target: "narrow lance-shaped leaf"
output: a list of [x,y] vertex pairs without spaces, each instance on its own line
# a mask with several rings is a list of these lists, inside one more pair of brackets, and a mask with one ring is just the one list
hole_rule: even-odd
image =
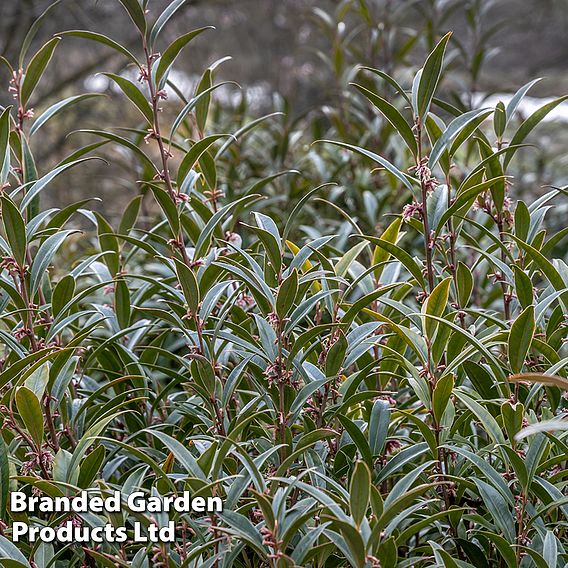
[[152,27],[149,34],[149,44],[153,47],[161,31],[167,23],[174,15],[175,13],[188,0],[173,0],[162,12]]
[[65,163],[50,171],[31,185],[25,195],[20,205],[21,210],[25,210],[47,185],[56,177],[61,173],[77,165],[90,160],[101,160],[101,158],[93,157],[86,157],[70,162]]
[[38,31],[42,24],[53,9],[59,4],[61,0],[55,0],[45,9],[41,15],[34,20],[21,45],[19,59],[19,67],[23,69],[25,59],[30,46]]
[[536,79],[532,80],[520,88],[511,98],[506,108],[506,118],[507,122],[509,121],[528,92],[535,84],[542,80],[540,77]]
[[0,519],[4,520],[6,513],[8,504],[10,477],[8,451],[4,438],[0,435]]
[[145,35],[147,26],[144,11],[138,0],[119,0],[142,35]]
[[501,139],[504,133],[506,126],[506,114],[505,107],[502,101],[500,101],[496,104],[493,120],[494,132],[498,139]]
[[208,29],[215,29],[209,26],[194,30],[178,38],[168,46],[158,61],[155,73],[155,80],[157,85],[159,85],[161,80],[170,68],[183,48],[196,37]]
[[84,100],[95,97],[104,95],[100,93],[87,93],[80,95],[72,96],[57,102],[52,105],[41,114],[33,123],[30,128],[29,135],[31,137],[44,125],[51,119],[59,113],[70,106]]
[[138,67],[141,67],[135,56],[127,49],[119,43],[104,35],[99,33],[86,30],[71,30],[60,33],[61,36],[73,36],[91,40],[110,47],[127,58]]
[[383,450],[386,441],[391,413],[388,401],[378,399],[374,403],[371,412],[369,423],[369,445],[374,456],[379,456]]
[[231,135],[221,146],[215,154],[215,158],[222,156],[231,145],[238,141],[241,137],[269,119],[282,116],[283,112],[273,112],[253,120],[247,123]]
[[478,488],[481,497],[485,506],[489,511],[497,528],[499,528],[510,543],[514,542],[515,536],[515,528],[513,516],[503,496],[491,485],[479,479],[473,479]]
[[512,371],[516,374],[520,372],[523,366],[531,344],[535,330],[535,312],[534,305],[530,305],[516,318],[511,327],[508,344],[509,346],[509,360]]
[[0,116],[0,184],[3,185],[7,182],[9,174],[10,158],[9,144],[10,132],[10,119],[11,107],[6,107]]
[[200,140],[195,143],[187,153],[180,164],[178,169],[177,182],[178,187],[182,186],[185,179],[191,170],[199,160],[202,155],[218,140],[224,137],[231,136],[227,134],[214,134]]
[[417,153],[417,143],[416,138],[410,126],[399,110],[386,100],[364,87],[354,83],[350,84],[358,90],[382,113],[396,130],[415,157]]
[[33,392],[26,387],[22,386],[17,389],[15,396],[16,406],[28,433],[34,441],[38,450],[41,446],[44,432],[43,423],[43,416],[39,400]]
[[379,238],[368,236],[364,236],[364,238],[387,252],[398,260],[411,274],[417,281],[421,287],[425,288],[425,280],[421,268],[410,255],[410,254],[399,246],[395,244]]
[[446,409],[454,387],[454,379],[452,375],[445,375],[438,380],[434,389],[432,399],[432,410],[436,421],[439,424]]
[[444,56],[447,44],[452,34],[449,31],[440,41],[429,55],[420,74],[418,84],[414,87],[413,85],[413,91],[416,89],[414,110],[418,118],[423,121],[429,110],[431,102],[439,82],[442,70]]
[[103,74],[113,80],[127,97],[147,120],[149,124],[153,124],[153,112],[149,102],[148,101],[145,96],[135,84],[128,79],[112,73],[105,73]]
[[126,279],[120,278],[115,281],[115,312],[120,329],[126,329],[130,326],[131,308],[131,304],[130,293]]
[[196,314],[199,308],[200,298],[200,294],[198,282],[193,270],[185,264],[177,259],[175,259],[175,266],[179,281],[187,303],[188,307],[192,314]]
[[299,279],[298,272],[295,267],[288,277],[283,281],[278,290],[276,301],[276,313],[280,319],[284,319],[294,305],[298,290],[298,285]]
[[[529,134],[552,110],[565,101],[568,100],[568,95],[565,95],[554,100],[544,105],[523,122],[510,141],[509,146],[515,147],[521,144]],[[516,152],[516,147],[504,157],[503,167],[505,170]]]
[[409,175],[405,174],[384,158],[364,148],[341,142],[330,140],[319,140],[318,142],[331,144],[348,149],[372,160],[378,163],[388,171],[402,183],[406,187],[412,191],[413,189],[412,179]]
[[[383,263],[388,261],[390,257],[390,253],[386,249],[376,246],[373,255],[373,265],[381,265],[376,267],[373,273],[376,280],[379,281],[384,269]],[[399,236],[402,223],[402,217],[398,217],[385,229],[380,238],[385,241],[396,244]]]
[[369,469],[364,462],[358,461],[351,476],[350,489],[350,511],[356,526],[359,527],[365,517],[370,501],[370,495],[371,477]]
[[40,80],[53,55],[55,49],[61,38],[55,37],[42,46],[38,52],[34,56],[27,67],[21,88],[21,104],[25,106]]
[[2,204],[2,219],[7,238],[10,246],[13,257],[19,266],[23,267],[25,263],[27,247],[25,223],[19,210],[9,198],[4,195],[0,195],[0,200]]
[[494,111],[490,109],[475,109],[455,118],[448,126],[441,136],[436,141],[429,157],[429,167],[433,169],[442,154],[456,137],[471,123],[475,121],[477,125]]
[[196,89],[195,96],[196,98],[202,93],[208,93],[198,99],[195,109],[195,117],[198,128],[200,132],[204,132],[208,117],[211,98],[210,91],[212,84],[213,71],[209,68],[204,73]]
[[[429,315],[440,317],[444,314],[448,303],[450,286],[452,281],[452,277],[447,277],[434,288],[428,297],[424,305],[424,312]],[[438,322],[432,318],[425,318],[424,327],[424,332],[431,342],[438,326]]]
[[32,298],[40,287],[42,279],[54,256],[69,235],[77,231],[67,230],[57,232],[46,239],[42,244],[35,255],[31,268],[30,284],[31,292]]

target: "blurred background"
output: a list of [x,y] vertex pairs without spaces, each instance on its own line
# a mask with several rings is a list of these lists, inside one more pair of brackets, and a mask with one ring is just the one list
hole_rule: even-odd
[[[266,120],[228,156],[223,183],[229,186],[284,168],[302,169],[305,185],[323,183],[340,176],[311,146],[311,141],[323,136],[360,144],[363,139],[373,151],[389,152],[384,133],[371,131],[375,116],[348,85],[357,73],[359,64],[380,68],[394,75],[405,87],[427,53],[446,30],[454,30],[443,87],[445,99],[464,109],[504,100],[532,78],[546,77],[532,88],[520,111],[526,115],[552,97],[568,93],[568,2],[564,0],[420,0],[357,0],[338,2],[328,0],[190,0],[176,11],[164,34],[162,49],[175,37],[199,26],[212,25],[217,29],[199,37],[180,57],[170,78],[177,90],[169,88],[164,114],[173,118],[183,105],[181,98],[192,96],[205,68],[230,55],[215,68],[215,81],[236,80],[242,89],[228,85],[214,92],[215,113],[207,131],[234,131],[256,118],[276,110],[286,113]],[[53,60],[32,101],[36,115],[60,99],[86,92],[106,94],[72,106],[34,135],[33,148],[40,173],[84,145],[96,141],[90,133],[68,133],[78,130],[141,125],[137,113],[101,72],[132,73],[122,56],[98,43],[66,36],[58,47]],[[103,209],[111,216],[119,214],[127,200],[136,194],[138,186],[119,162],[135,158],[106,147],[99,154],[106,155],[111,164],[92,163],[68,172],[46,192],[47,205],[59,206],[86,197],[103,197]],[[119,4],[113,0],[61,0],[42,24],[29,53],[33,53],[48,39],[62,30],[86,29],[104,33],[139,54],[139,40],[136,30]],[[518,166],[518,188],[530,193],[547,183],[565,184],[567,104],[559,106],[531,139],[536,147]],[[51,2],[47,0],[2,0],[0,7],[0,55],[17,67],[19,48],[29,28]],[[0,70],[0,103],[11,104],[7,67]],[[344,198],[364,202],[371,217],[380,209],[380,202],[367,204],[363,191]],[[150,17],[157,17],[171,2],[167,0],[149,0]],[[368,179],[354,176],[340,179],[345,185],[366,186]],[[250,145],[245,160],[244,143]]]

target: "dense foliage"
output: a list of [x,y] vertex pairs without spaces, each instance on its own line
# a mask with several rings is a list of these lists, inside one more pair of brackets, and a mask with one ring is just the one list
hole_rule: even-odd
[[[440,39],[413,78],[399,81],[379,68],[361,68],[337,109],[329,109],[328,120],[270,129],[270,116],[249,121],[235,131],[212,129],[231,122],[215,107],[215,64],[206,70],[190,98],[167,79],[179,53],[208,29],[192,31],[163,47],[160,33],[183,0],[176,0],[151,24],[139,0],[120,0],[140,36],[139,46],[130,48],[90,31],[63,31],[31,56],[27,53],[42,18],[31,29],[11,78],[15,104],[0,115],[2,239],[1,308],[0,564],[12,567],[130,566],[213,567],[293,566],[416,567],[562,567],[568,564],[566,474],[568,455],[565,415],[568,267],[561,256],[568,227],[552,234],[546,225],[553,201],[564,198],[564,188],[548,187],[530,201],[516,200],[512,166],[530,152],[527,136],[565,97],[558,98],[520,122],[516,111],[533,83],[521,88],[506,106],[472,109],[439,98],[446,52],[459,43],[448,34]],[[140,488],[150,496],[183,492],[224,498],[224,512],[202,516],[170,513],[178,529],[175,545],[11,544],[11,525],[16,519],[55,528],[68,519],[60,515],[10,513],[8,494],[17,488],[33,494],[72,495],[87,487],[103,495],[118,488],[125,496]],[[86,131],[90,143],[47,172],[38,172],[33,159],[34,135],[45,123],[87,95],[58,102],[34,118],[29,104],[55,49],[65,49],[66,36],[77,36],[123,54],[134,72],[108,75],[120,92],[113,104],[133,105],[141,115],[139,125]],[[141,191],[113,225],[86,200],[60,209],[41,209],[41,198],[55,178],[94,159],[123,160]],[[125,511],[119,515],[77,515],[76,524],[167,523],[168,516]],[[175,104],[175,92],[181,102],[170,122],[161,107]],[[283,163],[293,145],[297,164]],[[305,138],[315,131],[323,139],[308,145]]]

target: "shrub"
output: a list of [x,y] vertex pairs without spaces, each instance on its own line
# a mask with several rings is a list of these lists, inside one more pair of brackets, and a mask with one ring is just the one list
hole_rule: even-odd
[[[2,240],[0,381],[3,425],[0,440],[0,554],[8,566],[259,566],[461,566],[564,566],[566,562],[566,436],[564,392],[567,388],[565,339],[568,266],[556,257],[568,229],[548,235],[545,219],[552,201],[566,192],[554,187],[530,203],[514,200],[510,164],[521,156],[528,135],[564,97],[554,100],[516,126],[515,111],[531,84],[519,90],[508,105],[464,111],[436,97],[450,33],[437,43],[409,87],[377,69],[362,70],[353,91],[366,99],[398,137],[396,151],[387,158],[343,140],[321,141],[312,148],[326,165],[347,155],[361,172],[373,170],[374,182],[404,208],[390,211],[383,231],[367,235],[349,212],[328,201],[325,206],[340,234],[301,233],[298,224],[311,222],[305,211],[327,187],[316,186],[296,197],[286,215],[262,195],[272,183],[288,184],[285,170],[260,179],[241,179],[238,196],[224,190],[223,155],[236,150],[245,131],[213,133],[207,127],[215,85],[212,68],[206,70],[193,95],[169,124],[160,111],[169,90],[168,73],[182,49],[207,29],[193,30],[161,49],[160,34],[173,10],[165,11],[152,26],[138,1],[120,0],[140,34],[139,49],[129,49],[102,35],[86,31],[65,31],[27,58],[28,37],[12,81],[15,103],[0,116]],[[138,82],[121,75],[107,74],[142,117],[136,128],[88,131],[98,138],[46,173],[37,173],[31,149],[33,136],[42,125],[78,99],[57,102],[28,125],[30,100],[55,48],[71,34],[121,52],[140,76]],[[49,496],[74,495],[86,488],[105,496],[115,490],[165,496],[188,490],[195,496],[222,496],[225,510],[218,514],[163,514],[77,515],[75,524],[176,522],[175,544],[86,544],[71,546],[10,541],[12,522],[23,519],[34,525],[57,527],[68,518],[57,514],[15,515],[8,506],[8,491],[16,489]],[[40,208],[40,198],[55,178],[93,158],[92,153],[112,145],[128,154],[141,191],[114,224],[83,201],[57,210]],[[80,240],[81,257],[72,266],[65,246],[79,226],[79,213],[95,227]],[[153,225],[138,220],[142,203],[152,200],[160,215]]]

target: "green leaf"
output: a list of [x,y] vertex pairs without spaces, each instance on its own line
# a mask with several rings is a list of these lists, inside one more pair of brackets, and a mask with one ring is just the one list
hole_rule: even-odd
[[25,107],[42,76],[53,55],[55,49],[61,38],[55,37],[43,45],[33,57],[27,67],[26,72],[21,87],[21,104]]
[[467,307],[473,290],[474,285],[472,272],[470,268],[460,261],[458,264],[456,271],[456,283],[459,302],[459,306],[463,308]]
[[89,488],[98,475],[106,455],[106,451],[103,445],[99,445],[85,457],[81,464],[77,484],[79,488]]
[[65,36],[74,36],[98,42],[111,48],[125,56],[138,67],[141,67],[134,55],[126,48],[110,38],[102,34],[90,31],[82,30],[68,30],[58,35]]
[[513,495],[506,482],[503,478],[500,472],[496,471],[492,465],[477,453],[472,452],[458,446],[447,446],[450,450],[463,457],[475,465],[478,470],[490,481],[492,486],[496,488],[510,505],[514,506],[515,500]]
[[496,106],[493,119],[494,132],[498,139],[502,138],[506,127],[507,121],[507,117],[505,107],[503,102],[499,101]]
[[530,212],[525,202],[519,200],[516,206],[514,216],[514,221],[515,235],[523,241],[526,241],[529,233],[530,227],[531,217]]
[[176,238],[178,236],[180,229],[180,216],[176,205],[168,193],[163,189],[153,184],[149,184],[152,192],[167,219],[168,225],[169,226],[172,238]]
[[50,4],[42,13],[39,17],[35,18],[26,35],[22,43],[19,56],[19,67],[24,68],[25,59],[30,46],[38,31],[44,21],[53,9],[59,4],[61,0],[57,0]]
[[[531,131],[556,107],[568,99],[568,95],[565,95],[554,100],[544,105],[536,111],[524,121],[515,133],[510,141],[509,146],[516,146],[522,143]],[[516,148],[504,157],[503,167],[505,170],[516,152]]]
[[228,510],[224,510],[219,516],[227,523],[228,527],[227,531],[245,542],[249,543],[251,547],[264,556],[266,552],[262,543],[262,538],[254,526],[248,518],[238,513]]
[[340,330],[337,331],[338,336],[335,341],[329,349],[326,356],[325,365],[325,369],[326,377],[333,377],[338,374],[342,367],[345,359],[345,355],[348,347],[348,343],[344,333]]
[[[211,97],[209,93],[212,86],[213,71],[209,68],[204,72],[195,92],[195,98],[199,97],[199,98],[195,106],[195,118],[199,131],[204,132],[209,112]],[[199,96],[203,93],[208,93],[203,96]]]
[[519,315],[513,323],[510,330],[508,343],[509,351],[509,360],[511,368],[514,374],[520,373],[532,342],[535,331],[535,312],[534,305],[530,305]]
[[157,438],[173,453],[175,457],[180,463],[191,475],[203,480],[205,480],[205,476],[196,459],[193,455],[184,445],[174,438],[164,433],[154,429],[146,429],[145,431]]
[[237,86],[237,83],[230,81],[224,81],[220,83],[212,86],[200,92],[189,101],[179,113],[174,121],[170,130],[169,138],[172,139],[187,116],[187,115],[203,101],[208,99],[211,92],[223,86],[230,84]]
[[519,89],[511,98],[506,108],[506,117],[507,123],[513,115],[527,93],[535,84],[542,80],[540,77],[529,82]]
[[285,318],[293,306],[298,292],[299,280],[298,271],[294,268],[288,277],[283,281],[278,290],[276,301],[276,313],[281,320]]
[[414,156],[417,156],[417,142],[413,131],[409,124],[396,107],[384,99],[362,86],[354,83],[349,83],[361,92],[388,120],[402,138]]
[[453,120],[442,134],[436,141],[429,157],[429,166],[432,170],[449,145],[470,123],[474,122],[477,126],[494,111],[490,109],[475,109],[457,117]]
[[143,36],[145,35],[147,26],[145,17],[144,10],[141,6],[138,0],[118,0],[123,6],[128,13],[130,17]]
[[73,230],[64,230],[56,233],[47,238],[42,244],[36,253],[32,263],[31,269],[30,284],[31,295],[33,298],[39,289],[43,278],[53,258],[61,246],[70,235],[77,232]]
[[497,527],[502,531],[509,543],[514,543],[516,538],[515,529],[515,525],[512,514],[503,496],[491,485],[479,479],[473,479],[483,500],[485,506],[491,515]]
[[444,56],[447,44],[452,34],[449,32],[442,38],[427,58],[419,78],[415,99],[416,102],[414,110],[418,118],[423,121],[428,113],[432,99],[439,82],[441,75]]
[[75,280],[72,275],[68,274],[61,279],[56,285],[52,294],[52,312],[55,317],[60,314],[62,309],[73,297],[75,290]]
[[397,245],[383,239],[370,236],[363,236],[364,239],[369,241],[387,252],[398,260],[411,274],[422,288],[425,288],[425,282],[421,267],[416,262],[410,255],[410,254]]
[[257,235],[263,244],[275,275],[280,275],[282,268],[282,254],[283,254],[280,234],[275,223],[270,217],[257,213],[253,213],[258,227],[250,227]]
[[[24,568],[31,568],[29,563],[18,547],[6,538],[0,535],[0,559],[5,559],[14,562],[16,566],[24,566]],[[10,568],[15,568],[13,563],[10,565],[6,565]]]
[[337,417],[353,441],[362,458],[369,468],[373,466],[373,462],[371,450],[367,441],[357,424],[351,420],[346,416],[339,414]]
[[0,115],[0,182],[2,185],[7,182],[10,170],[9,168],[10,164],[10,147],[9,143],[10,135],[10,128],[11,108],[13,108],[8,105]]
[[402,183],[406,187],[412,191],[413,189],[412,178],[398,169],[394,165],[384,158],[364,148],[341,142],[330,140],[319,140],[316,142],[331,144],[348,149],[372,160],[378,163],[388,171]]
[[196,37],[204,31],[215,28],[209,26],[194,30],[179,37],[171,43],[158,60],[155,75],[156,84],[159,85],[161,80],[168,71],[183,48]]
[[391,414],[389,402],[385,400],[378,399],[374,403],[371,412],[369,423],[369,430],[368,435],[369,439],[369,443],[373,456],[380,456],[383,450],[387,437]]
[[0,520],[6,520],[6,513],[9,499],[10,477],[8,449],[3,437],[0,434]]
[[360,69],[364,71],[369,71],[379,77],[393,87],[396,92],[405,99],[405,100],[410,106],[411,100],[407,93],[395,79],[386,73],[381,70],[366,66],[361,66]]
[[[432,316],[441,317],[444,313],[448,303],[450,286],[452,281],[452,277],[447,277],[438,284],[432,291],[424,304],[424,313]],[[434,319],[430,318],[426,318],[424,325],[424,331],[427,337],[432,341],[439,323]]]
[[454,385],[454,379],[452,375],[447,374],[438,380],[434,389],[432,397],[432,408],[435,420],[439,424],[440,424],[448,403],[453,391]]
[[1,195],[0,200],[2,207],[2,219],[8,242],[10,246],[11,252],[17,264],[21,267],[25,266],[27,246],[25,223],[19,210],[9,198],[5,195]]
[[32,373],[24,382],[24,386],[31,390],[40,401],[41,401],[49,380],[49,372],[50,368],[48,363],[46,362],[32,372]]
[[39,400],[33,392],[25,386],[17,387],[15,396],[15,400],[18,412],[23,421],[28,433],[36,444],[36,449],[40,448],[42,444],[44,431],[43,416]]
[[483,404],[458,389],[453,392],[457,398],[468,407],[471,412],[478,418],[489,435],[496,444],[505,444],[505,439],[501,430],[496,420]]
[[123,214],[120,222],[118,232],[122,235],[128,235],[136,223],[144,196],[140,195],[135,197],[130,201]]
[[243,207],[259,199],[259,195],[246,195],[232,202],[230,202],[212,216],[207,223],[199,235],[198,241],[195,245],[194,260],[201,258],[205,253],[210,243],[211,237],[216,228],[223,218],[228,215],[231,211],[240,206]]
[[[379,281],[385,266],[381,264],[388,261],[391,255],[388,251],[376,245],[373,255],[373,265],[379,265],[373,272],[376,280]],[[385,229],[380,238],[385,241],[396,244],[399,236],[402,223],[402,217],[398,217]]]
[[517,298],[522,308],[524,309],[530,306],[534,301],[534,288],[530,277],[521,269],[517,265],[513,265],[515,285],[515,290]]
[[55,103],[43,112],[32,124],[30,128],[29,135],[31,137],[44,125],[52,118],[65,109],[79,102],[93,97],[104,96],[102,93],[87,93],[82,95],[71,96]]
[[65,163],[53,169],[32,184],[22,200],[20,207],[22,211],[27,208],[40,193],[51,181],[61,173],[79,164],[95,159],[99,160],[102,158],[90,157],[86,157],[70,162]]
[[76,472],[80,463],[88,449],[105,428],[111,422],[119,416],[125,416],[125,411],[111,414],[103,417],[99,419],[86,430],[81,438],[78,442],[73,451],[72,458],[67,469],[67,483],[71,483],[71,479],[75,479]]
[[515,435],[521,430],[524,416],[524,405],[518,402],[513,404],[511,401],[506,401],[501,406],[501,412],[503,419],[503,423],[509,439],[514,444]]
[[494,152],[493,148],[484,140],[480,138],[477,138],[480,152],[484,162],[486,161],[485,165],[486,177],[489,178],[494,178],[496,181],[490,187],[491,194],[495,207],[500,214],[503,210],[505,194],[505,186],[504,169],[498,157],[497,152]]
[[145,96],[135,84],[122,76],[111,73],[102,73],[115,82],[121,90],[126,96],[135,106],[146,119],[150,125],[153,124],[154,119],[152,107]]
[[158,18],[152,27],[149,34],[149,45],[153,47],[162,29],[175,13],[187,0],[172,0],[167,7],[163,10]]
[[[72,454],[66,450],[61,447],[54,457],[53,466],[53,480],[55,481],[64,483],[67,479],[67,473],[68,467],[71,462]],[[71,480],[73,485],[75,485],[77,481],[77,474]]]
[[109,254],[105,254],[104,259],[112,277],[119,272],[119,242],[111,226],[105,218],[98,213],[94,213],[97,223],[97,230],[101,251]]
[[200,294],[198,282],[194,271],[188,267],[188,266],[177,259],[174,259],[175,263],[175,267],[182,290],[189,309],[192,314],[197,314],[200,302]]
[[350,248],[346,251],[344,255],[340,258],[335,267],[335,271],[338,277],[345,277],[349,269],[353,263],[358,257],[365,248],[367,248],[368,244],[367,242],[361,242]]
[[349,489],[349,500],[350,512],[357,527],[360,527],[368,509],[370,500],[371,475],[368,466],[362,461],[356,462],[351,478]]
[[390,537],[382,541],[379,546],[377,555],[381,558],[381,567],[388,568],[396,568],[398,561],[398,549],[396,544],[396,540],[394,536],[390,536]]
[[177,184],[178,188],[182,187],[184,181],[190,171],[198,161],[203,154],[218,140],[224,137],[231,136],[227,134],[215,134],[202,139],[195,143],[187,153],[180,164],[178,169],[177,180]]
[[130,324],[131,309],[130,302],[130,293],[126,279],[120,278],[115,281],[115,312],[120,329],[127,329]]

